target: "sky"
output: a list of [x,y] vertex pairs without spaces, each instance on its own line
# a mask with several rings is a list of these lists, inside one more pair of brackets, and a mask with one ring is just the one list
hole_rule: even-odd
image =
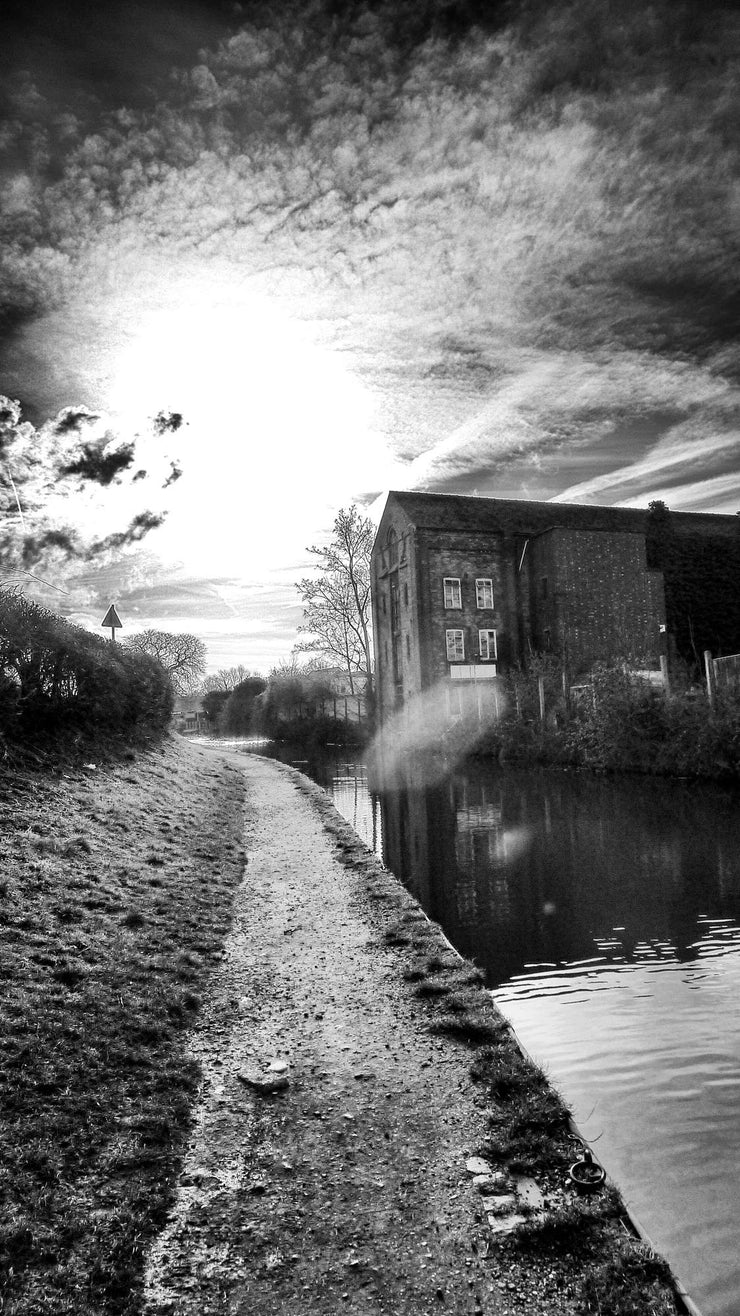
[[[390,488],[626,505],[662,498],[673,510],[740,510],[740,14],[731,0],[497,0],[287,0],[271,3],[6,0],[0,15],[0,392],[18,402],[37,442],[117,441],[146,449],[149,480],[124,490],[117,479],[100,488],[98,502],[55,490],[89,547],[58,563],[39,595],[93,630],[114,600],[127,633],[150,626],[195,632],[207,642],[209,671],[239,663],[263,672],[290,655],[302,617],[295,582],[309,572],[308,545],[326,543],[336,511],[355,501],[375,518]],[[135,510],[154,512],[150,533],[102,550],[101,531]],[[157,436],[154,416],[181,413],[182,426]],[[8,518],[17,513],[2,471]]]

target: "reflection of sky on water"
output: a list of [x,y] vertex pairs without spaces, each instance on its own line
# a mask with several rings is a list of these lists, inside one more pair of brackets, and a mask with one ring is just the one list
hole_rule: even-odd
[[[540,996],[566,993],[576,995],[599,990],[615,991],[618,987],[611,974],[615,966],[628,973],[632,966],[653,964],[657,967],[666,962],[684,962],[696,959],[716,958],[726,955],[737,955],[740,950],[740,926],[732,919],[699,917],[696,922],[698,938],[688,945],[678,948],[666,938],[639,942],[632,948],[628,959],[617,933],[610,938],[594,937],[594,947],[599,953],[588,959],[573,961],[560,966],[555,963],[526,963],[522,974],[513,974],[507,985],[508,991],[519,996]],[[708,975],[696,973],[696,985]],[[605,979],[603,986],[598,979],[603,975]]]
[[492,993],[524,1044],[566,1098],[578,1126],[623,1192],[627,1203],[660,1252],[667,1257],[705,1316],[736,1316],[740,1274],[736,1224],[740,1210],[740,1012],[736,1009],[740,984],[740,929],[723,921],[717,930],[707,918],[697,960],[684,964],[673,956],[611,965],[601,962],[518,976]]

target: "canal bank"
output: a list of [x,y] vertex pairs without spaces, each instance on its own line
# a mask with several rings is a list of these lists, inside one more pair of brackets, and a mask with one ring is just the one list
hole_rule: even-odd
[[564,1110],[535,1068],[526,1062],[473,966],[461,961],[401,884],[366,849],[319,789],[295,771],[265,760],[230,756],[246,777],[246,868],[224,957],[214,976],[192,1044],[204,1076],[196,1123],[169,1224],[150,1254],[146,1312],[285,1312],[502,1313],[669,1312],[678,1310],[665,1267],[629,1236],[613,1190],[580,1197],[568,1182],[568,1166],[580,1156]]

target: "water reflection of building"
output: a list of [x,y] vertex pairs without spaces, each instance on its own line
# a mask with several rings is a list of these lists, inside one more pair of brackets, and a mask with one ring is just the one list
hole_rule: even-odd
[[504,828],[500,795],[493,783],[460,774],[445,776],[440,762],[428,756],[409,755],[386,769],[381,797],[385,862],[404,882],[434,920],[440,922],[453,942],[466,954],[484,966],[498,931],[511,928],[514,912],[509,885],[511,845]]
[[439,756],[403,754],[376,768],[382,811],[385,863],[398,875],[460,950],[487,970],[492,985],[539,966],[567,965],[587,960],[624,964],[640,959],[693,958],[709,945],[700,917],[708,912],[735,920],[740,913],[740,815],[728,805],[721,818],[690,791],[658,782],[608,782],[598,779],[499,770],[477,762],[449,771]]

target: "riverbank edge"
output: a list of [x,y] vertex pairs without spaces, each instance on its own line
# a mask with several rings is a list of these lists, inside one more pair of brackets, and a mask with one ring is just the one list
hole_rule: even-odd
[[[382,864],[335,807],[326,791],[297,769],[281,764],[282,771],[290,773],[319,815],[326,831],[334,838],[340,862],[368,882],[384,882],[385,942],[396,948],[403,963],[401,974],[425,1009],[430,1029],[452,1037],[465,1049],[469,1075],[485,1095],[492,1128],[491,1138],[480,1148],[480,1156],[498,1169],[539,1179],[547,1209],[533,1211],[509,1234],[495,1235],[498,1245],[514,1258],[517,1252],[543,1254],[572,1271],[578,1234],[590,1234],[588,1253],[576,1262],[585,1310],[593,1310],[591,1302],[608,1300],[611,1316],[638,1310],[635,1300],[662,1304],[648,1307],[653,1312],[674,1311],[686,1316],[702,1316],[690,1296],[626,1206],[617,1185],[607,1177],[603,1192],[586,1198],[563,1190],[569,1166],[587,1146],[565,1103],[518,1038],[510,1023],[496,1006],[475,963],[467,961],[396,876]],[[432,989],[428,978],[443,974],[447,973],[457,985],[451,1014],[447,992]],[[419,957],[440,967],[431,976],[420,967]]]
[[556,773],[577,777],[613,780],[651,781],[691,786],[722,787],[728,790],[740,790],[740,772],[718,771],[714,774],[677,772],[647,767],[608,767],[562,760],[545,755],[533,757],[501,755],[493,751],[473,749],[461,759],[440,748],[439,754],[457,767],[469,762],[490,765],[505,771]]

